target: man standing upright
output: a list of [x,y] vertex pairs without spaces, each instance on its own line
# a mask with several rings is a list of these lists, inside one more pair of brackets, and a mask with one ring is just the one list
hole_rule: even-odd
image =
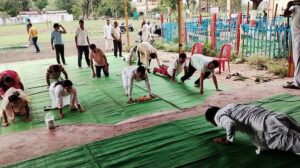
[[119,27],[118,26],[118,22],[116,21],[115,20],[114,25],[111,30],[111,35],[113,39],[114,49],[114,56],[117,57],[118,51],[119,49],[119,57],[122,57],[122,47],[121,32]]
[[112,37],[111,32],[112,28],[110,24],[110,20],[108,18],[106,21],[107,23],[104,27],[104,36],[106,44],[106,51],[111,51],[113,49],[112,46]]
[[89,42],[88,33],[86,29],[84,27],[84,22],[85,21],[81,20],[79,22],[79,28],[76,29],[75,34],[75,41],[78,53],[78,67],[81,68],[82,66],[81,62],[82,60],[82,55],[84,52],[86,62],[89,68],[90,64],[89,57],[89,47],[90,43]]
[[39,53],[40,51],[39,47],[37,43],[38,37],[38,32],[36,28],[31,25],[33,24],[29,23],[28,25],[29,29],[29,41],[32,41],[33,44],[36,49],[36,53]]
[[292,15],[293,20],[292,21],[292,27],[291,31],[292,35],[292,40],[293,56],[293,60],[295,67],[294,75],[294,79],[293,82],[288,82],[288,85],[285,85],[284,88],[296,89],[300,89],[300,37],[300,0],[295,0],[297,1],[290,1],[287,6],[286,10],[284,12],[284,16],[288,17],[288,16]]
[[[66,65],[65,59],[64,56],[64,44],[62,40],[62,34],[66,34],[66,32],[65,28],[61,25],[57,23],[56,22],[53,26],[54,30],[51,34],[51,44],[53,51],[55,48],[56,53],[56,57],[58,65],[59,64],[61,64],[60,60],[60,56],[64,65]],[[59,29],[61,28],[62,30]]]

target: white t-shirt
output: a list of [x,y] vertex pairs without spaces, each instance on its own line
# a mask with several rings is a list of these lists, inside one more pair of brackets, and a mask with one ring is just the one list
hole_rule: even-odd
[[114,36],[116,38],[119,40],[121,39],[121,35],[120,32],[121,32],[119,27],[116,28],[112,27],[111,30],[111,32]]
[[292,10],[293,13],[292,18],[293,16],[292,25],[292,34],[296,34],[294,33],[299,34],[300,32],[300,6],[296,5],[297,6],[294,6]]
[[207,57],[201,54],[194,54],[191,58],[191,62],[190,62],[191,64],[195,69],[199,70],[203,73],[210,71],[207,66],[208,66],[208,63],[212,61],[213,61],[213,59],[209,57]]
[[173,63],[172,61],[167,70],[167,71],[170,76],[174,75],[173,74],[174,68],[176,71],[175,77],[176,76],[178,75],[182,72],[184,65],[185,67],[185,63],[181,64],[177,58],[175,61],[174,59]]
[[88,46],[88,42],[87,40],[88,36],[88,33],[86,29],[84,27],[83,31],[81,28],[77,28],[75,32],[75,37],[77,37],[77,45],[80,46]]
[[104,37],[107,39],[112,39],[111,33],[112,31],[111,32],[112,28],[111,26],[106,24],[104,27]]

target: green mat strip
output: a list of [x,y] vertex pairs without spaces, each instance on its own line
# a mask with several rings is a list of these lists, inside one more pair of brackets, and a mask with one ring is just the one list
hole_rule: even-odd
[[[197,117],[168,123],[120,136],[65,150],[23,162],[8,166],[7,168],[11,167],[24,168],[28,167],[45,168],[68,167],[72,168],[79,167],[109,167],[113,168],[118,167],[133,168],[131,167],[156,168],[162,168],[177,167],[192,168],[207,167],[211,168],[220,167],[278,167],[300,167],[300,157],[288,152],[265,152],[260,155],[255,154],[255,148],[251,143],[246,135],[237,132],[235,144],[231,145],[226,145],[216,144],[212,142],[212,138],[220,136],[225,136],[225,131],[212,126],[211,124],[205,121],[204,117]],[[252,103],[254,105],[261,105],[265,108],[289,114],[299,122],[300,120],[300,97],[284,94],[265,100]]]
[[[127,64],[119,58],[108,56],[108,60],[110,64],[110,78],[103,77],[99,79],[93,79],[90,68],[77,69],[77,57],[66,57],[67,66],[65,66],[69,76],[77,88],[80,101],[86,111],[85,113],[73,112],[69,112],[67,107],[64,108],[65,118],[60,120],[58,118],[57,111],[50,111],[54,114],[56,124],[90,123],[105,124],[112,124],[134,117],[161,111],[168,111],[188,108],[203,103],[207,97],[215,93],[214,86],[210,80],[206,81],[205,95],[199,96],[199,88],[194,88],[192,79],[188,81],[183,85],[173,83],[168,79],[150,74],[150,82],[153,93],[159,97],[151,101],[127,105],[127,98],[124,94],[122,83],[121,71]],[[42,108],[51,104],[46,85],[45,76],[46,71],[49,65],[57,63],[55,59],[47,59],[45,60],[33,61],[29,62],[12,64],[5,64],[0,66],[0,71],[7,69],[12,69],[18,72],[24,84],[26,93],[30,96],[31,102],[30,106],[32,119],[31,123],[24,123],[22,117],[18,117],[13,124],[6,128],[0,128],[0,135],[6,134],[38,128],[45,127],[44,120],[45,113]],[[133,98],[137,98],[141,96],[147,95],[144,82],[135,83],[133,90]],[[85,61],[82,59],[83,67],[85,67]]]

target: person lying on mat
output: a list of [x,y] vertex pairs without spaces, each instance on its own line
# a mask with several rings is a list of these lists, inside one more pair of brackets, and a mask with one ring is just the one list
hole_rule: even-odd
[[201,96],[204,92],[204,80],[208,78],[211,75],[215,86],[217,91],[221,91],[218,87],[217,79],[214,73],[214,69],[218,67],[219,67],[219,62],[215,60],[214,61],[211,57],[207,57],[201,54],[194,54],[191,58],[188,68],[187,73],[181,78],[181,82],[184,83],[184,81],[191,77],[197,70],[201,71],[200,76],[194,83],[195,85],[195,87],[200,87],[200,94]]
[[138,65],[145,65],[145,66],[149,74],[150,72],[150,67],[151,59],[156,59],[158,65],[160,68],[160,62],[157,53],[157,51],[150,43],[146,42],[142,42],[137,45],[138,61]]
[[169,66],[162,65],[162,66],[158,68],[156,66],[153,70],[153,74],[159,73],[170,78],[172,82],[177,82],[175,81],[176,76],[177,76],[181,73],[184,68],[186,73],[186,67],[187,69],[185,62],[187,57],[185,53],[181,53],[179,56],[179,58],[171,62]]
[[134,80],[137,82],[144,80],[149,94],[149,97],[154,98],[154,97],[151,91],[148,74],[147,73],[145,67],[141,66],[136,67],[130,66],[123,69],[122,74],[123,86],[125,91],[125,95],[128,96],[128,102],[129,104],[133,103],[132,95],[133,85]]
[[66,71],[65,70],[62,65],[58,64],[53,64],[55,65],[50,65],[47,70],[46,75],[46,81],[49,88],[50,84],[50,81],[52,81],[51,83],[55,81],[55,82],[63,80],[63,78],[61,78],[61,73],[63,73],[65,77],[65,79],[68,79],[68,75]]
[[[106,56],[103,51],[99,48],[97,48],[95,44],[91,44],[90,47],[91,50],[89,58],[90,59],[90,63],[93,75],[93,78],[96,78],[94,77],[100,78],[101,76],[101,71],[102,69],[105,77],[108,77],[109,75],[109,73],[108,69],[109,65]],[[95,64],[96,74],[95,72],[93,64],[94,66]]]
[[138,59],[137,50],[137,46],[134,47],[132,47],[129,52],[129,54],[126,58],[125,56],[124,59],[130,67],[134,61],[135,63]]
[[28,97],[21,89],[17,89],[12,87],[8,90],[7,91],[3,97],[2,105],[0,111],[0,116],[2,119],[2,125],[3,127],[7,127],[8,125],[8,123],[12,123],[15,119],[15,115],[17,114],[24,115],[24,119],[26,122],[30,121],[29,112],[30,114],[29,103],[30,102]]
[[84,110],[80,104],[80,103],[77,96],[77,91],[75,87],[73,85],[72,81],[68,80],[62,80],[64,81],[60,81],[52,83],[49,88],[49,94],[51,98],[52,102],[52,104],[49,108],[49,106],[44,109],[45,111],[57,108],[59,113],[59,118],[63,118],[64,116],[63,111],[63,107],[67,105],[69,105],[70,110],[72,111],[77,110],[80,112],[84,112]]
[[247,134],[251,138],[252,142],[257,148],[256,153],[260,154],[261,151],[268,150],[274,150],[289,151],[293,152],[298,155],[300,155],[300,125],[291,117],[287,115],[267,110],[261,107],[254,106],[242,104],[230,104],[222,108],[216,107],[211,107],[206,111],[205,116],[207,121],[211,123],[215,126],[220,127],[226,129],[226,138],[214,138],[213,141],[217,143],[230,144],[234,142],[235,136],[235,131],[240,131]]
[[17,72],[16,72],[12,70],[6,70],[0,73],[0,97],[2,97],[6,92],[8,90],[12,87],[15,87],[13,88],[24,90],[24,87]]

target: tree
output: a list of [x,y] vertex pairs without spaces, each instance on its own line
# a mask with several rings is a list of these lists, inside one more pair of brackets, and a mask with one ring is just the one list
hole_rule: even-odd
[[31,1],[32,0],[22,0],[21,4],[23,12],[24,11],[29,11],[32,6]]
[[171,16],[173,12],[177,9],[177,5],[178,1],[176,0],[164,0],[164,4],[169,8],[169,17],[171,21]]
[[[102,15],[106,16],[110,16],[110,17],[118,15],[119,16],[125,16],[125,5],[123,0],[116,0],[115,3],[111,0],[101,0],[100,4],[99,4],[97,9],[97,13],[100,17]],[[133,13],[133,8],[132,10],[131,4],[129,1],[127,5],[128,7],[128,11],[129,15]]]
[[55,3],[58,8],[58,9],[67,10],[67,12],[71,13],[75,12],[73,10],[73,7],[74,5],[78,7],[78,4],[82,3],[80,2],[82,1],[72,0],[56,0]]
[[0,11],[4,12],[8,14],[12,17],[17,16],[19,14],[19,10],[22,8],[21,1],[22,0],[11,1],[13,0],[0,0]]
[[259,6],[259,4],[264,0],[251,0],[253,3],[253,10],[257,10]]
[[48,0],[33,0],[36,7],[40,10],[44,9],[48,4]]

